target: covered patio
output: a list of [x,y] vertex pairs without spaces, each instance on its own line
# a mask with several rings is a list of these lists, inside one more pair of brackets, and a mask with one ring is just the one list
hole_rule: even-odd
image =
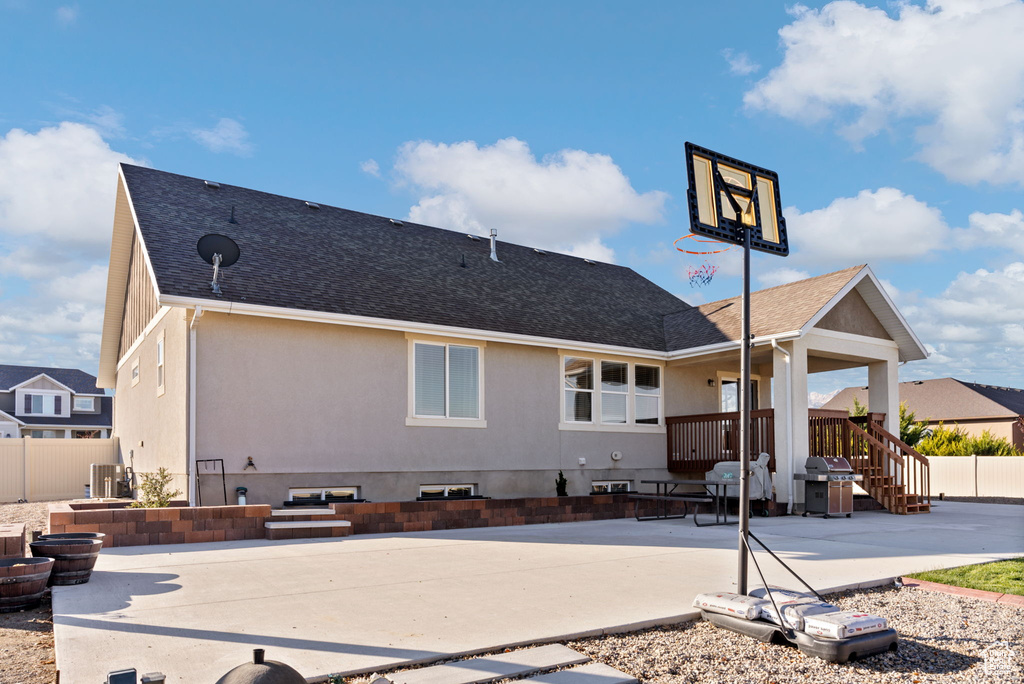
[[[791,512],[803,505],[803,487],[793,486],[793,475],[803,472],[808,456],[844,456],[864,478],[864,489],[893,513],[927,512],[929,501],[927,460],[899,440],[898,365],[927,357],[927,353],[867,265],[824,276],[755,292],[752,297],[751,388],[752,402],[751,453],[768,452],[772,458],[769,467],[775,474],[776,501]],[[673,354],[666,370],[667,378],[678,378],[679,386],[700,389],[666,397],[667,467],[673,473],[704,473],[716,462],[739,459],[739,414],[735,398],[740,368],[740,300],[736,298],[703,305],[666,325],[684,351]],[[846,412],[811,409],[808,402],[808,375],[852,368],[867,368],[869,416],[849,422]]]

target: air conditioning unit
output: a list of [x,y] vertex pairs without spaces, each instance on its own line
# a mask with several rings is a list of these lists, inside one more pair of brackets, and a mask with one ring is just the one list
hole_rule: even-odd
[[122,479],[123,464],[90,464],[90,498],[116,498],[118,494],[118,481]]

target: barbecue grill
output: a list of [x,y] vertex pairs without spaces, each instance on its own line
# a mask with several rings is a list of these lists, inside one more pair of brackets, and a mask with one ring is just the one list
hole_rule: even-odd
[[847,459],[842,457],[809,457],[805,463],[806,473],[797,473],[793,479],[805,481],[805,503],[804,518],[810,513],[823,514],[825,518],[835,515],[845,514],[849,519],[853,510],[853,483],[863,481],[863,476],[855,473]]

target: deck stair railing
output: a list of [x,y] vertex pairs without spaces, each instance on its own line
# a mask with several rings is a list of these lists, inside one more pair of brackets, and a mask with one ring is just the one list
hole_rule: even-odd
[[[884,414],[874,413],[851,419],[845,410],[809,409],[809,455],[820,456],[842,456],[849,460],[854,471],[864,476],[862,487],[889,511],[898,514],[928,513],[930,509],[929,464],[927,459],[883,428]],[[739,460],[739,412],[667,417],[667,464],[669,472],[704,472],[712,469],[717,462]],[[751,455],[766,452],[773,455],[768,468],[775,471],[774,409],[752,410]]]
[[884,414],[874,413],[850,419],[845,411],[810,409],[809,414],[810,455],[846,457],[854,471],[864,476],[862,488],[892,513],[902,514],[926,513],[930,511],[930,493],[928,460],[882,427]]

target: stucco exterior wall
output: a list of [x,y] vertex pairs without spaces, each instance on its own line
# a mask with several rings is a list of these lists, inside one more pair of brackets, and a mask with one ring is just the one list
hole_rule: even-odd
[[1019,449],[1024,445],[1024,438],[1018,422],[1015,418],[1005,418],[1003,419],[963,419],[940,421],[928,421],[928,426],[934,428],[941,424],[947,428],[958,427],[971,436],[980,437],[985,430],[989,431],[995,438],[1003,438],[1007,440]]
[[[173,487],[187,492],[187,385],[188,363],[187,351],[188,327],[185,310],[176,308],[167,312],[145,336],[143,340],[121,366],[117,373],[116,392],[114,404],[113,433],[119,438],[122,463],[134,466],[136,473],[155,472],[161,465],[175,475]],[[162,334],[165,340],[165,381],[163,395],[157,395],[157,342]],[[139,361],[139,381],[133,387],[131,373],[135,360]]]
[[[364,497],[378,500],[415,498],[420,484],[475,483],[484,496],[551,495],[560,468],[570,481],[570,493],[588,493],[591,480],[665,477],[665,435],[662,427],[638,433],[559,429],[562,391],[561,360],[557,349],[488,342],[482,347],[483,413],[487,428],[407,426],[409,381],[409,339],[399,332],[263,318],[206,313],[197,325],[197,458],[224,458],[230,493],[236,485],[249,487],[249,502],[281,502],[290,487],[360,485]],[[221,499],[219,477],[204,476],[203,492],[215,491]],[[245,469],[247,458],[251,456],[257,469]],[[611,460],[613,451],[622,453],[621,460]],[[666,377],[665,386],[674,385],[677,379]]]
[[858,291],[852,290],[840,302],[819,321],[816,327],[837,332],[846,332],[881,339],[890,340],[891,338]]

